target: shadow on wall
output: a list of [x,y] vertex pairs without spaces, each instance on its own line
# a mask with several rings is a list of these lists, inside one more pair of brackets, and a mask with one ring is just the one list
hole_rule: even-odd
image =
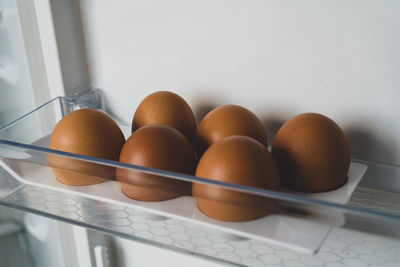
[[375,161],[387,163],[394,163],[395,157],[395,145],[388,140],[383,140],[374,135],[372,129],[367,129],[364,127],[354,124],[353,126],[349,127],[343,129],[349,141],[351,149],[351,157],[357,159]]
[[260,118],[266,130],[268,139],[268,145],[270,148],[272,144],[276,134],[278,131],[287,120],[288,119],[286,119],[282,117],[270,117],[264,118],[262,117]]
[[195,116],[197,123],[197,125],[198,127],[201,121],[208,113],[220,105],[212,101],[203,101],[198,103],[193,107],[193,112]]

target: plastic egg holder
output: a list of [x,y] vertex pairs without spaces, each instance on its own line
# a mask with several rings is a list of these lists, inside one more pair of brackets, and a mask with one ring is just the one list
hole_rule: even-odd
[[[310,210],[324,210],[317,207],[338,208],[338,203],[332,203],[340,198],[341,203],[345,203],[350,195],[365,172],[366,167],[358,163],[351,163],[348,183],[340,188],[341,194],[336,198],[336,190],[328,193],[322,193],[324,199],[329,194],[329,202],[315,199],[313,194],[301,196],[282,192],[278,192],[215,181],[192,176],[168,172],[75,154],[56,151],[48,149],[50,135],[55,125],[67,112],[64,98],[56,98],[11,124],[0,131],[0,145],[2,149],[7,148],[17,152],[22,152],[29,157],[13,157],[13,154],[2,155],[1,165],[21,183],[68,193],[133,208],[142,214],[147,214],[155,219],[171,218],[191,222],[226,235],[231,234],[246,238],[258,240],[308,253],[315,253],[332,227],[324,222],[331,220],[324,215],[326,214],[316,212],[303,214],[285,213],[278,212],[256,220],[237,223],[233,223],[214,220],[201,213],[196,206],[194,198],[190,196],[185,196],[161,202],[143,202],[134,200],[127,197],[122,193],[118,182],[109,180],[103,183],[87,186],[68,186],[57,182],[52,171],[47,165],[46,156],[52,154],[61,157],[72,158],[79,161],[126,169],[163,176],[167,179],[174,179],[211,185],[268,198],[273,198],[282,203],[291,203],[295,206],[315,208]],[[12,135],[14,139],[5,140],[4,135],[11,132],[26,132],[26,128],[30,130],[29,138],[25,136]],[[120,125],[126,137],[130,135],[130,126]],[[347,193],[347,198],[342,196]],[[336,222],[340,224],[344,222]]]

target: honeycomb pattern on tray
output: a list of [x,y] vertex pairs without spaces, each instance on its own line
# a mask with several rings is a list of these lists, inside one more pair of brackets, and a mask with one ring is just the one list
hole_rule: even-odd
[[[134,209],[68,194],[31,186],[25,186],[12,194],[4,201],[77,221],[141,239],[156,242],[172,248],[177,247],[194,254],[200,254],[224,260],[236,264],[247,266],[363,266],[400,266],[400,241],[341,228],[334,228],[328,236],[320,250],[316,255],[307,255],[276,247],[257,241],[230,236],[225,236],[201,226],[179,220],[162,218],[158,217],[154,218],[148,217]],[[354,205],[371,207],[371,193],[358,189],[350,202]],[[386,197],[383,203],[373,203],[391,211],[400,212],[398,199]]]

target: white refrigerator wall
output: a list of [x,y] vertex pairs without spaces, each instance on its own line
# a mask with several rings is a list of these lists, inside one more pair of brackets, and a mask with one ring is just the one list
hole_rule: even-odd
[[106,105],[111,113],[129,123],[139,102],[150,92],[158,90],[172,90],[184,97],[200,118],[215,105],[231,103],[246,106],[255,112],[265,123],[271,142],[274,134],[282,123],[296,114],[309,111],[322,113],[334,119],[345,131],[351,142],[353,157],[400,164],[400,110],[398,103],[400,96],[400,2],[396,0],[344,0],[328,1],[306,0],[300,1],[242,0],[133,0],[80,0],[83,34],[86,48],[91,85],[101,89],[105,92]]

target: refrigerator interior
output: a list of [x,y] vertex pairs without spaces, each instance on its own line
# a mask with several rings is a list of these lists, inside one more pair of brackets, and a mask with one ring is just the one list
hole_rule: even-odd
[[[351,144],[352,158],[368,162],[368,171],[350,199],[349,206],[385,212],[399,217],[400,165],[400,110],[397,104],[400,94],[400,52],[400,19],[397,15],[400,5],[397,1],[339,1],[324,3],[317,1],[230,1],[226,0],[204,1],[155,0],[115,1],[98,0],[62,1],[52,0],[46,5],[37,1],[29,1],[36,9],[36,24],[40,33],[41,49],[54,47],[43,52],[42,67],[52,79],[47,86],[51,88],[47,96],[57,96],[63,91],[68,95],[88,87],[100,88],[104,103],[95,103],[96,107],[103,108],[122,124],[129,124],[139,102],[149,93],[159,90],[172,90],[187,100],[199,120],[214,107],[229,103],[242,105],[254,111],[265,124],[270,142],[281,125],[294,115],[309,111],[322,113],[334,119],[343,129]],[[102,247],[106,249],[113,262],[125,266],[152,266],[160,262],[215,265],[234,264],[249,266],[279,265],[316,266],[333,264],[349,266],[374,264],[384,266],[399,266],[400,244],[396,221],[366,216],[358,213],[346,212],[346,224],[332,229],[317,252],[311,255],[253,240],[232,240],[225,236],[202,233],[193,234],[189,225],[152,220],[140,214],[131,214],[126,207],[79,197],[25,184],[22,189],[7,198],[4,204],[21,208],[41,215],[94,229],[87,232],[90,263],[98,267]],[[104,212],[97,217],[89,216],[81,203],[88,203]],[[32,72],[32,47],[27,45],[27,61],[23,66]],[[27,111],[38,105],[31,95],[29,105],[20,103]],[[48,202],[46,196],[53,197],[58,209],[42,204]],[[62,261],[62,248],[58,248],[54,261]],[[27,226],[20,212],[15,218],[19,224]],[[63,201],[68,201],[71,212],[62,211]],[[31,248],[47,251],[45,245],[36,245]],[[60,246],[64,241],[54,240],[52,247]],[[46,22],[51,22],[52,29],[48,30],[42,25]],[[33,91],[38,90],[38,82],[32,81]],[[24,33],[25,43],[32,39]],[[3,174],[2,181],[13,178]],[[61,79],[52,73],[58,69]],[[19,13],[24,5],[21,1],[16,1],[20,6]],[[55,56],[49,59],[48,54],[55,52]],[[153,260],[150,255],[161,255]],[[341,213],[331,207],[329,211]],[[3,11],[1,23],[6,18]],[[37,255],[45,252],[31,251]]]

